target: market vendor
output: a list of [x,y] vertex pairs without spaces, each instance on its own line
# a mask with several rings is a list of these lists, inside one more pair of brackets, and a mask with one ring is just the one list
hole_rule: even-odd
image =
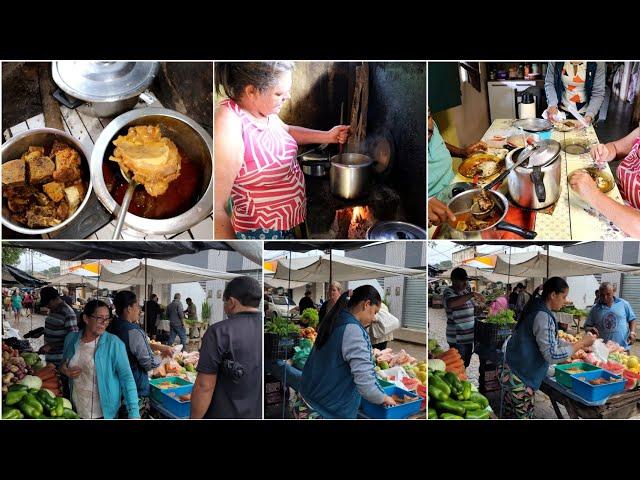
[[228,283],[223,293],[224,311],[228,318],[210,325],[203,338],[197,370],[197,374],[191,397],[191,418],[196,419],[253,419],[262,418],[262,314],[259,308],[262,297],[262,288],[256,279],[247,276],[235,277]]
[[[137,389],[140,414],[142,418],[148,417],[150,405],[149,397],[150,393],[149,372],[160,365],[160,359],[154,356],[147,336],[143,329],[138,323],[141,310],[134,292],[124,290],[117,292],[114,299],[116,314],[111,323],[109,331],[122,340],[125,345],[128,358]],[[165,356],[173,356],[173,347],[163,345],[155,345]],[[127,409],[124,405],[119,412],[119,418],[127,418]]]
[[343,288],[341,283],[336,281],[332,281],[329,285],[327,299],[327,301],[322,304],[319,311],[319,319],[322,323],[323,319],[335,304],[340,297],[342,293]]
[[499,378],[503,392],[502,407],[502,418],[533,418],[535,393],[540,387],[550,365],[565,362],[577,351],[591,346],[596,338],[591,335],[586,335],[577,342],[572,344],[558,339],[558,323],[552,312],[560,309],[565,305],[569,289],[567,282],[559,277],[551,277],[543,286],[541,294],[536,293],[527,304],[512,334],[503,347],[505,355]]
[[626,350],[630,349],[636,339],[635,327],[637,318],[630,304],[625,300],[614,295],[614,286],[609,282],[603,282],[600,287],[598,300],[591,310],[584,326],[585,330],[591,332],[605,341],[605,342],[610,340],[617,343]]
[[140,418],[137,390],[135,381],[128,361],[126,347],[118,337],[109,333],[106,329],[111,320],[111,314],[107,304],[99,300],[93,300],[87,303],[82,316],[82,329],[66,336],[64,343],[63,360],[60,367],[60,372],[70,379],[71,399],[80,418],[91,419],[103,418],[108,419],[116,418],[123,399],[128,413],[128,418]]
[[374,404],[390,406],[395,405],[395,401],[385,393],[377,383],[372,356],[372,347],[366,329],[374,320],[382,302],[379,292],[371,285],[364,285],[353,290],[352,296],[347,300],[348,291],[342,295],[320,325],[314,346],[308,358],[303,371],[300,392],[301,397],[300,404],[293,407],[302,410],[311,411],[308,418],[356,418],[362,397]]
[[485,297],[476,292],[472,292],[468,282],[468,276],[466,271],[462,268],[454,268],[451,273],[451,279],[452,285],[444,290],[443,295],[443,301],[447,317],[446,337],[450,348],[455,348],[460,354],[464,362],[465,368],[469,366],[473,351],[475,320],[475,308],[474,303],[470,300],[474,299],[480,302],[485,302]]
[[475,153],[486,151],[487,147],[485,142],[479,141],[467,147],[460,148],[447,143],[443,139],[429,111],[428,122],[428,190],[429,194],[428,207],[428,213],[429,225],[437,225],[450,220],[455,222],[455,216],[451,211],[438,197],[452,181],[455,175],[453,168],[453,157],[465,158]]
[[49,310],[45,319],[44,344],[39,353],[45,353],[45,359],[47,363],[52,363],[59,367],[62,360],[62,356],[65,338],[69,333],[78,331],[78,324],[76,314],[70,306],[63,301],[58,291],[53,287],[45,287],[40,290],[40,308],[45,307]]

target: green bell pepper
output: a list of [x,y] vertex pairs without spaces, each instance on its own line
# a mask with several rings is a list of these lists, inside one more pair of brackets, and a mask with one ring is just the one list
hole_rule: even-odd
[[449,413],[443,413],[441,414],[440,415],[440,419],[457,420],[463,420],[464,418],[458,415],[453,414]]
[[467,381],[460,382],[462,383],[462,388],[461,392],[455,397],[459,400],[469,400],[471,396],[472,391],[472,387],[471,383]]
[[55,408],[56,404],[55,401],[55,397],[52,397],[48,392],[44,390],[40,390],[36,395],[37,398],[43,406],[49,411]]
[[445,392],[447,396],[451,396],[451,388],[444,380],[440,378],[435,375],[431,374],[428,378],[428,383],[430,389],[433,386]]
[[445,372],[444,379],[451,388],[453,392],[457,394],[463,390],[463,385],[455,373],[451,372]]
[[466,420],[467,419],[489,419],[490,417],[490,412],[489,412],[485,410],[474,410],[472,411],[467,411],[465,415]]
[[6,404],[9,406],[14,405],[18,403],[23,399],[26,394],[27,396],[27,391],[23,390],[19,390],[15,391],[9,391],[6,396]]
[[64,406],[63,399],[60,397],[56,397],[54,400],[54,406],[49,412],[51,417],[62,417],[64,414]]
[[489,402],[487,398],[483,395],[477,392],[473,392],[470,396],[469,400],[479,404],[483,410],[484,409],[489,405]]
[[20,410],[15,408],[5,408],[7,409],[3,409],[2,418],[3,420],[22,419],[24,418],[24,416]]
[[79,417],[73,410],[66,408],[63,411],[62,418],[67,419],[78,419]]
[[34,405],[36,404],[31,403],[24,399],[18,404],[19,408],[24,415],[30,418],[34,418],[35,419],[40,417],[43,412],[42,407],[39,403],[39,408]]
[[17,391],[28,391],[29,389],[26,385],[20,384],[13,384],[8,388],[8,392]]
[[435,400],[442,400],[440,401],[446,400],[450,397],[449,396],[446,392],[442,390],[437,387],[430,384],[428,388],[428,393],[431,398]]
[[441,401],[436,401],[435,406],[438,411],[444,411],[458,415],[464,415],[465,409],[460,403],[451,399]]
[[429,408],[428,411],[428,419],[437,419],[438,417],[437,411],[435,409],[431,408]]

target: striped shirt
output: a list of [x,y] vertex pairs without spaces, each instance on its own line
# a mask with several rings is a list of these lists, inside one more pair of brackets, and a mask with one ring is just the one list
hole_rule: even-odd
[[449,306],[449,301],[454,300],[459,297],[470,293],[469,289],[461,292],[456,292],[453,288],[449,287],[443,291],[443,302],[446,310],[447,320],[446,336],[448,344],[464,344],[473,343],[474,339],[474,327],[475,323],[474,306],[473,302],[469,300],[462,305],[454,308]]
[[233,204],[232,226],[237,233],[260,229],[275,230],[290,230],[304,221],[306,213],[306,197],[304,177],[296,158],[297,154],[297,142],[285,129],[281,121],[274,115],[270,116],[266,126],[256,124],[247,113],[231,100],[227,99],[220,104],[226,106],[241,119],[244,148],[243,164],[231,190],[231,197]]
[[78,327],[76,314],[70,306],[62,301],[54,310],[50,310],[45,320],[44,344],[50,346],[50,350],[46,355],[46,361],[51,362],[59,366],[62,360],[62,356],[65,338],[68,333],[78,331]]
[[640,138],[638,138],[626,158],[622,161],[617,170],[617,174],[620,185],[621,192],[627,202],[636,209],[640,209]]

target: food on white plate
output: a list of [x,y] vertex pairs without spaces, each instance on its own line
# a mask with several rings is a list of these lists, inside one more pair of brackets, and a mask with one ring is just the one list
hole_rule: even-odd
[[143,125],[129,128],[127,135],[119,137],[112,142],[116,147],[113,155],[108,158],[118,163],[123,171],[132,173],[132,179],[143,185],[147,193],[154,197],[160,196],[166,192],[170,183],[180,177],[181,161],[177,146],[170,138],[163,137],[158,126]]
[[555,129],[559,131],[564,132],[570,131],[576,128],[578,124],[574,121],[569,119],[570,120],[566,120],[557,122],[553,122],[553,125]]

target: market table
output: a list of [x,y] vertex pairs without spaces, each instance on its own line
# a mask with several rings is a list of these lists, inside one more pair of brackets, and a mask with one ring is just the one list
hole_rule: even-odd
[[559,409],[558,404],[562,405],[566,408],[570,418],[605,419],[627,419],[640,414],[640,389],[623,392],[609,397],[604,401],[591,403],[574,394],[572,390],[560,384],[552,377],[546,377],[540,387],[540,391],[546,394],[550,398],[554,411],[559,419],[563,419],[562,413]]
[[179,417],[165,409],[160,403],[155,401],[156,400],[150,400],[150,404],[152,408],[161,414],[165,417],[169,419],[176,419],[181,420],[188,419],[185,417]]
[[[568,154],[561,150],[561,194],[555,205],[546,209],[536,211],[517,207],[511,201],[508,214],[504,220],[537,232],[536,240],[611,240],[628,238],[622,231],[572,191],[568,183],[568,174],[578,169],[595,165],[589,153],[578,155]],[[491,145],[495,145],[494,137],[506,137],[519,134],[519,130],[513,126],[514,119],[496,119],[481,139]],[[569,132],[551,131],[551,138],[561,143],[573,140],[586,142],[593,145],[599,142],[593,126],[582,129],[575,129]],[[472,234],[475,239],[509,239],[522,240],[520,236],[508,232],[499,231]],[[456,173],[451,184],[472,181],[457,172],[462,159],[454,159],[452,167]],[[442,228],[432,227],[429,232],[429,238],[445,239],[446,235]],[[615,184],[614,188],[606,195],[619,203],[624,203],[618,188]],[[503,181],[498,190],[508,198],[507,182]],[[437,195],[445,204],[451,197],[450,191]],[[479,181],[480,186],[488,183],[498,176],[498,174]],[[603,171],[612,176],[608,163]]]

